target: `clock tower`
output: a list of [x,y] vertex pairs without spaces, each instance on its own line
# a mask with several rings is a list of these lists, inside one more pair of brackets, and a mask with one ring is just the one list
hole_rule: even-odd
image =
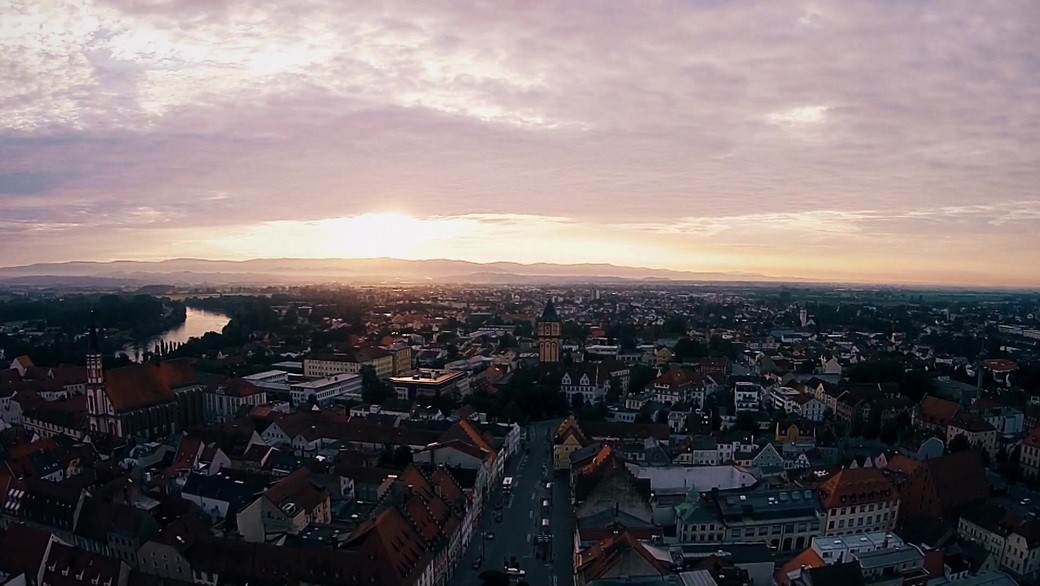
[[561,324],[553,304],[550,298],[545,307],[542,314],[537,323],[537,332],[540,364],[558,364],[560,360],[561,332]]

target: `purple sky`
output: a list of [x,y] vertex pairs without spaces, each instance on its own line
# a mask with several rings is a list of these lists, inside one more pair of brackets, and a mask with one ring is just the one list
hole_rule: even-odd
[[833,280],[1040,286],[1040,4],[1036,0],[903,2],[652,2],[488,3],[240,2],[217,0],[7,0],[0,23],[0,266],[64,260],[370,256],[564,262],[598,262],[704,271],[745,271]]

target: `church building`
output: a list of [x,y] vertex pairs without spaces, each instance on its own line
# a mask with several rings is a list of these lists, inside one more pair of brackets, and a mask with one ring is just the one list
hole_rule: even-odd
[[194,369],[189,360],[173,360],[135,365],[104,371],[96,331],[92,327],[90,351],[86,358],[87,370],[87,384],[86,389],[89,427],[91,431],[103,432],[120,437],[141,437],[151,439],[169,436],[177,433],[178,409],[178,399],[174,389],[197,384]]

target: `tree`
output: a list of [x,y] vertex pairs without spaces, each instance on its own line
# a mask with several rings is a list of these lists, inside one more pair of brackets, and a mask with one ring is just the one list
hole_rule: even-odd
[[716,357],[725,357],[734,360],[738,357],[740,350],[736,344],[717,335],[711,337],[708,344],[709,355]]
[[582,409],[585,405],[585,400],[583,395],[579,393],[575,393],[571,399],[571,406],[574,411],[578,411]]
[[681,315],[674,315],[664,320],[662,328],[664,335],[686,335],[687,325],[686,318]]
[[606,394],[606,403],[611,404],[617,404],[620,400],[622,389],[620,380],[616,378],[612,378],[609,384],[609,388]]
[[677,362],[685,362],[708,356],[709,352],[708,347],[699,341],[684,337],[678,340],[673,350],[674,355]]
[[879,439],[887,445],[891,445],[897,442],[899,438],[899,429],[897,423],[893,420],[890,419],[883,424],[880,431]]
[[970,450],[971,448],[970,442],[964,434],[959,434],[950,440],[948,448],[952,454],[953,453]]
[[633,367],[630,378],[630,392],[637,393],[642,392],[645,387],[657,376],[657,371],[653,367],[642,365]]
[[413,460],[413,455],[411,449],[405,445],[398,445],[393,452],[393,463],[397,466],[401,468],[407,467]]
[[362,396],[364,401],[368,403],[381,404],[388,398],[394,395],[394,391],[390,385],[378,377],[374,368],[370,365],[366,365],[361,368],[360,373],[362,380]]
[[497,570],[487,570],[478,575],[484,586],[509,586],[510,582],[510,578],[508,574]]
[[737,414],[735,422],[733,428],[740,431],[752,432],[753,433],[758,431],[758,422],[751,412],[747,411],[742,411]]

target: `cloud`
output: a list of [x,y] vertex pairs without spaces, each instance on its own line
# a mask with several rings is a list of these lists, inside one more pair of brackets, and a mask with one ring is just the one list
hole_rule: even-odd
[[[994,256],[1035,246],[1028,234],[1037,224],[1040,80],[1040,4],[1024,0],[982,6],[975,2],[738,4],[661,1],[650,5],[392,2],[381,6],[308,0],[288,4],[189,0],[77,1],[10,1],[0,22],[0,210],[0,217],[23,226],[62,226],[54,241],[0,235],[0,264],[29,255],[110,256],[128,248],[145,255],[207,251],[205,233],[219,239],[248,229],[391,212],[427,219],[468,217],[478,228],[505,224],[522,233],[536,225],[562,239],[553,249],[509,239],[529,254],[562,255],[570,242],[574,258],[589,258],[588,245],[637,262],[638,258],[610,239],[574,236],[588,226],[667,241],[674,248],[691,238],[731,249],[797,243],[826,249],[836,267],[848,265],[867,239],[879,236],[901,243],[900,263],[936,243],[959,239]],[[127,248],[72,237],[81,226],[102,226],[126,239],[147,228],[156,233]],[[682,255],[635,247],[642,252],[684,263]],[[745,262],[713,249],[710,258]]]
[[787,126],[797,126],[819,124],[825,121],[827,112],[829,108],[826,106],[804,106],[771,113],[768,117],[771,123]]

